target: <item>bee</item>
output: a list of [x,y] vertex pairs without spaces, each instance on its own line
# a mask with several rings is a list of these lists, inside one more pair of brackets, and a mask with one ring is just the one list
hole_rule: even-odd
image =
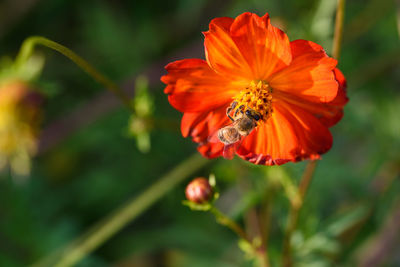
[[250,134],[254,129],[257,125],[257,121],[261,118],[260,114],[253,110],[248,108],[243,105],[237,108],[233,116],[231,116],[231,112],[235,109],[237,105],[237,101],[234,101],[231,106],[227,109],[226,113],[229,118],[232,122],[231,124],[220,129],[211,137],[211,142],[215,141],[216,139],[220,142],[224,144],[223,156],[228,159],[233,159],[235,152],[240,146],[244,138]]

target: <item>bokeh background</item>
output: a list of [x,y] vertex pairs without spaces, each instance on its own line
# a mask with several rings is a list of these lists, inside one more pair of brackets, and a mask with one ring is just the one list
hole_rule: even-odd
[[[41,47],[37,49],[47,60],[37,85],[48,91],[39,154],[34,160],[31,175],[23,180],[4,170],[0,175],[0,266],[26,266],[48,255],[80,235],[131,197],[138,194],[183,160],[195,152],[196,145],[188,139],[183,139],[179,131],[180,114],[169,105],[159,78],[164,73],[163,65],[176,59],[196,57],[204,58],[202,31],[206,31],[210,20],[215,17],[228,16],[234,17],[245,11],[271,15],[273,24],[285,30],[291,40],[302,38],[321,44],[331,53],[336,1],[330,0],[251,0],[157,0],[141,1],[105,0],[94,1],[54,0],[1,0],[0,5],[0,56],[15,56],[23,40],[30,35],[42,35],[67,46],[86,59],[133,95],[138,81],[146,81],[154,102],[154,127],[151,132],[151,150],[147,153],[141,153],[129,132],[130,112],[111,95],[67,59],[59,54]],[[339,66],[347,78],[349,100],[343,120],[333,128],[334,145],[319,164],[300,215],[299,225],[294,237],[295,266],[400,266],[400,181],[400,74],[399,3],[394,0],[353,0],[347,2],[342,51]],[[94,252],[86,257],[76,266],[253,266],[237,246],[237,238],[230,230],[220,226],[210,214],[192,211],[182,205],[185,184],[181,184]],[[273,266],[279,266],[284,228],[288,212],[287,183],[281,183],[282,178],[297,184],[306,163],[287,164],[280,168],[255,166],[237,159],[230,161],[219,159],[213,161],[192,177],[215,173],[221,192],[219,208],[239,221],[251,224],[252,206],[257,205],[266,196],[274,201],[271,217],[269,251]]]

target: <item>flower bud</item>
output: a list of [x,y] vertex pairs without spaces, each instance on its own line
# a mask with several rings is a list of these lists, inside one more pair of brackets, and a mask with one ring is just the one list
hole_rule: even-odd
[[186,198],[190,201],[198,204],[202,204],[207,202],[212,199],[213,195],[213,190],[207,179],[199,177],[194,179],[187,185],[185,193],[186,194]]

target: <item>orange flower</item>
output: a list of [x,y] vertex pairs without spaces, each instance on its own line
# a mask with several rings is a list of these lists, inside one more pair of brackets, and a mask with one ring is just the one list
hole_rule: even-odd
[[4,82],[0,82],[0,170],[8,164],[15,173],[21,175],[28,175],[30,168],[30,157],[36,153],[37,147],[37,137],[39,130],[39,126],[41,118],[41,111],[40,106],[44,100],[42,95],[38,92],[33,90],[28,83],[18,80],[11,80]]
[[209,31],[205,32],[205,46],[206,60],[196,59],[186,59],[173,62],[166,66],[167,74],[160,79],[167,85],[165,91],[172,106],[184,113],[181,124],[181,130],[184,137],[191,136],[194,142],[200,143],[198,149],[205,157],[214,158],[223,154],[224,146],[223,142],[211,142],[210,137],[220,129],[233,123],[227,115],[227,107],[233,108],[229,113],[233,121],[246,116],[246,110],[250,110],[256,114],[257,122],[252,115],[255,127],[247,136],[243,135],[236,152],[237,156],[256,164],[271,165],[306,159],[319,159],[320,155],[328,151],[332,145],[332,137],[328,128],[336,124],[343,117],[343,107],[348,100],[345,91],[346,84],[344,76],[336,67],[338,61],[327,56],[322,47],[310,41],[298,40],[290,42],[286,34],[270,24],[268,13],[262,17],[250,13],[244,13],[234,19],[225,17],[213,19],[209,26]]

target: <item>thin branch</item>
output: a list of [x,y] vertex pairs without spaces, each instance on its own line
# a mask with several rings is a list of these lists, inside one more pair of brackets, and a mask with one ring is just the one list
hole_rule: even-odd
[[296,228],[299,214],[299,212],[304,202],[303,200],[311,182],[315,169],[317,165],[317,161],[310,161],[307,165],[300,182],[299,187],[299,192],[301,199],[301,204],[296,206],[292,205],[289,212],[289,216],[286,230],[283,243],[283,257],[282,259],[284,267],[288,267],[292,266],[291,241],[292,235]]
[[214,207],[209,211],[212,212],[214,214],[218,222],[223,225],[227,227],[237,234],[239,237],[245,240],[250,244],[252,244],[252,240],[249,238],[241,226],[224,214],[215,207]]
[[129,97],[114,83],[104,75],[98,71],[90,64],[71,50],[64,46],[48,39],[40,36],[33,36],[28,38],[24,41],[22,45],[19,53],[16,59],[16,65],[19,66],[25,63],[29,58],[32,54],[36,45],[41,45],[56,51],[60,53],[75,63],[79,67],[83,70],[96,81],[104,86],[113,93],[130,109],[134,111],[133,107],[130,102]]
[[210,162],[197,153],[184,161],[171,171],[159,179],[159,180],[138,196],[134,197],[125,204],[102,220],[86,233],[78,238],[65,248],[52,254],[33,265],[35,267],[55,266],[60,267],[72,266],[78,262],[101,245],[140,215],[150,206],[153,204],[179,183],[189,176],[194,172],[198,170]]
[[334,38],[333,43],[332,54],[335,59],[339,60],[343,35],[344,16],[345,10],[345,0],[338,0],[336,16],[335,25]]
[[398,36],[400,40],[400,0],[395,0],[396,8],[396,16],[397,24]]
[[[42,131],[40,139],[38,154],[43,154],[82,128],[86,127],[103,116],[120,107],[121,103],[108,91],[103,90],[96,96],[89,100],[85,104],[80,106],[66,114],[64,114],[58,119],[51,123]],[[136,78],[140,75],[149,78],[149,87],[154,88],[160,85],[160,77],[164,72],[164,66],[173,59],[192,57],[201,57],[203,50],[201,42],[197,42],[192,44],[172,55],[170,55],[150,65],[150,66],[131,78],[122,83],[121,87],[127,96],[133,96]]]

